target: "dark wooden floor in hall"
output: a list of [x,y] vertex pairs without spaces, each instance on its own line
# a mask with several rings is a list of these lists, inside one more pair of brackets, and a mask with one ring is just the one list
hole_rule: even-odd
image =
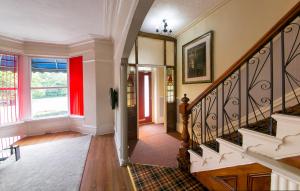
[[[119,164],[115,147],[114,138],[112,134],[108,135],[98,136],[93,137],[89,150],[87,159],[81,183],[81,191],[125,191],[129,191],[133,190],[129,175],[126,167],[120,167]],[[58,133],[29,137],[20,140],[18,143],[21,146],[37,144],[45,142],[49,142],[61,139],[71,138],[76,137],[82,135],[80,133],[72,132],[61,132],[63,133]]]

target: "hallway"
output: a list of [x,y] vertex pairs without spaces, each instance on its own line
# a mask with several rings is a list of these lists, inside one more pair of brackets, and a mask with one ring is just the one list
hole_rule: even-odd
[[177,167],[177,162],[176,157],[178,153],[178,149],[180,145],[180,134],[176,132],[172,133],[166,133],[163,124],[150,124],[144,125],[139,127],[139,139],[136,143],[130,142],[131,147],[130,152],[131,150],[130,162],[135,163],[156,165],[168,167]]

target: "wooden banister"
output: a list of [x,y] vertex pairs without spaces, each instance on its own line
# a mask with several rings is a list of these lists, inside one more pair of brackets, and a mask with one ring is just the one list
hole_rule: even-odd
[[190,146],[190,136],[188,130],[189,118],[190,114],[191,113],[187,112],[187,108],[189,105],[189,98],[188,98],[185,93],[184,96],[181,100],[182,102],[179,106],[179,112],[182,116],[183,123],[181,137],[182,141],[181,142],[181,147],[180,147],[177,159],[178,161],[178,167],[182,170],[188,172],[189,172],[190,162],[190,157],[188,151],[188,150]]
[[259,50],[262,48],[269,42],[285,28],[286,24],[292,22],[295,17],[299,14],[300,10],[300,2],[298,2],[293,8],[274,25],[257,43],[245,54],[218,78],[203,92],[195,99],[189,104],[186,110],[187,113],[190,113],[193,107],[196,105],[212,91],[220,85],[227,78],[236,71],[246,62],[254,56],[257,52]]

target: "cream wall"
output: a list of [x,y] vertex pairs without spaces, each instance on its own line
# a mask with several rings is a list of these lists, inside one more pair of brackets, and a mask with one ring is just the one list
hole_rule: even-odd
[[162,123],[164,123],[164,92],[165,94],[164,87],[164,67],[153,67],[152,70],[152,94],[152,121],[157,124]]
[[144,37],[138,37],[138,41],[137,39],[138,45],[138,64],[149,65],[164,65],[164,41],[162,40],[155,39]]
[[191,101],[210,85],[209,83],[203,84],[196,84],[182,85],[182,46],[190,41],[211,30],[214,30],[213,51],[213,72],[214,80],[218,78],[221,74],[244,54],[286,13],[299,1],[297,0],[231,0],[206,17],[184,32],[177,37],[177,99],[180,99],[186,92]]
[[[138,36],[137,40],[138,54],[138,59],[139,63],[137,64],[146,65],[156,65],[163,66],[164,64],[164,40],[160,39],[149,38],[149,37]],[[174,59],[175,59],[174,55],[175,43],[172,41],[166,41],[166,65],[170,66],[174,66],[175,64]],[[130,52],[129,58],[128,59],[128,63],[132,64],[136,64],[135,47],[136,46],[133,46]]]

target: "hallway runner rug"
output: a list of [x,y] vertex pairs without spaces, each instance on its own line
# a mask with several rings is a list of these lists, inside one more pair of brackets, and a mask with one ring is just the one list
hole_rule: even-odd
[[173,168],[156,166],[137,164],[131,164],[127,166],[136,191],[206,191],[207,189],[191,175],[187,173],[183,172],[177,168]]

